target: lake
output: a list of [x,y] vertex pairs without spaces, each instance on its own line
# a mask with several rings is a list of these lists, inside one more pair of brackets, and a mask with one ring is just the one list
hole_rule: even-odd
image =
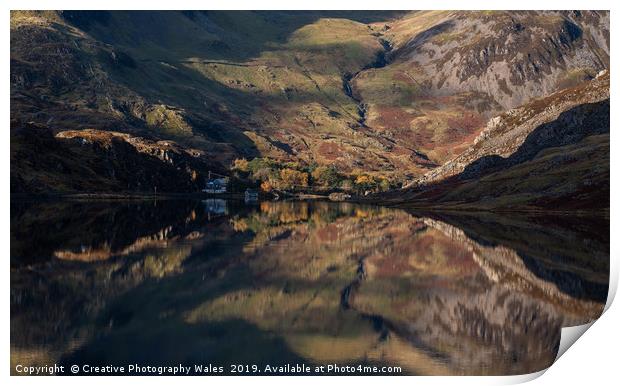
[[219,366],[228,374],[237,365],[257,367],[285,364],[399,366],[403,374],[422,375],[481,374],[519,374],[535,372],[551,365],[557,353],[561,327],[587,323],[601,315],[607,295],[609,272],[609,217],[432,212],[418,213],[397,209],[329,202],[262,202],[253,204],[213,199],[202,200],[96,201],[11,201],[11,371],[15,374],[15,365],[75,364],[106,365],[188,365]]

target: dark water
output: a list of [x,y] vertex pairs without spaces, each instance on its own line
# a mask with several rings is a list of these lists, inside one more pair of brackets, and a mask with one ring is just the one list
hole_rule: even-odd
[[230,370],[229,364],[265,366],[284,363],[401,366],[404,374],[507,374],[530,373],[549,366],[556,356],[561,327],[588,322],[600,316],[606,299],[609,267],[609,218],[498,215],[485,214],[413,213],[402,210],[321,202],[264,202],[254,205],[218,200],[196,201],[167,200],[122,202],[11,202],[11,372],[17,365],[70,364],[115,365],[214,365]]

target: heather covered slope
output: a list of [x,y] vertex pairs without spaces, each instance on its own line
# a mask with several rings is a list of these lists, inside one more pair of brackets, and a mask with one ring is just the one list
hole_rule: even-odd
[[[11,13],[11,127],[22,127],[28,122],[48,126],[52,132],[89,129],[119,132],[153,141],[172,140],[180,146],[201,151],[205,162],[215,162],[227,169],[235,158],[265,157],[281,162],[333,166],[353,180],[362,173],[387,179],[394,185],[421,176],[466,150],[492,116],[593,77],[600,71],[609,67],[609,15],[605,12],[360,12],[356,11],[186,12],[51,12],[15,11]],[[53,165],[41,165],[44,173],[54,176]]]

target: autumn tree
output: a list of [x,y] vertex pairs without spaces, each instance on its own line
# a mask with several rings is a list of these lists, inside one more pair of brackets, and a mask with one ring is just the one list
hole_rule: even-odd
[[261,182],[260,188],[262,191],[268,193],[272,191],[273,189],[273,187],[270,181],[268,180]]
[[322,186],[333,187],[337,185],[339,180],[339,176],[337,172],[334,167],[319,166],[312,171],[312,175],[313,183]]
[[300,187],[304,187],[308,186],[308,175],[307,173],[288,168],[280,169],[280,177],[281,181],[282,189],[288,189]]
[[344,179],[340,184],[340,188],[346,191],[350,191],[353,190],[354,186],[354,182],[349,179]]
[[355,180],[355,184],[358,190],[363,192],[365,191],[374,189],[376,187],[376,183],[375,179],[371,176],[364,174],[358,176]]
[[237,170],[243,172],[248,172],[249,170],[249,162],[244,158],[238,158],[240,159],[235,159],[233,162],[233,170]]
[[380,182],[379,183],[379,187],[381,191],[387,191],[390,189],[391,185],[388,179],[386,178],[381,178]]

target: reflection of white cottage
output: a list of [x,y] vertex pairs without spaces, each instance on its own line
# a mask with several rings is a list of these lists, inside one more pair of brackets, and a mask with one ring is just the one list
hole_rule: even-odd
[[246,189],[245,194],[245,201],[248,202],[257,201],[258,199],[258,191],[251,189]]
[[210,215],[212,214],[217,215],[224,215],[228,214],[228,211],[226,201],[222,199],[208,199],[201,201],[204,203],[206,212]]
[[217,194],[222,193],[226,193],[227,191],[227,185],[228,179],[226,178],[219,178],[215,179],[208,179],[206,185],[202,192],[209,193],[215,193]]

